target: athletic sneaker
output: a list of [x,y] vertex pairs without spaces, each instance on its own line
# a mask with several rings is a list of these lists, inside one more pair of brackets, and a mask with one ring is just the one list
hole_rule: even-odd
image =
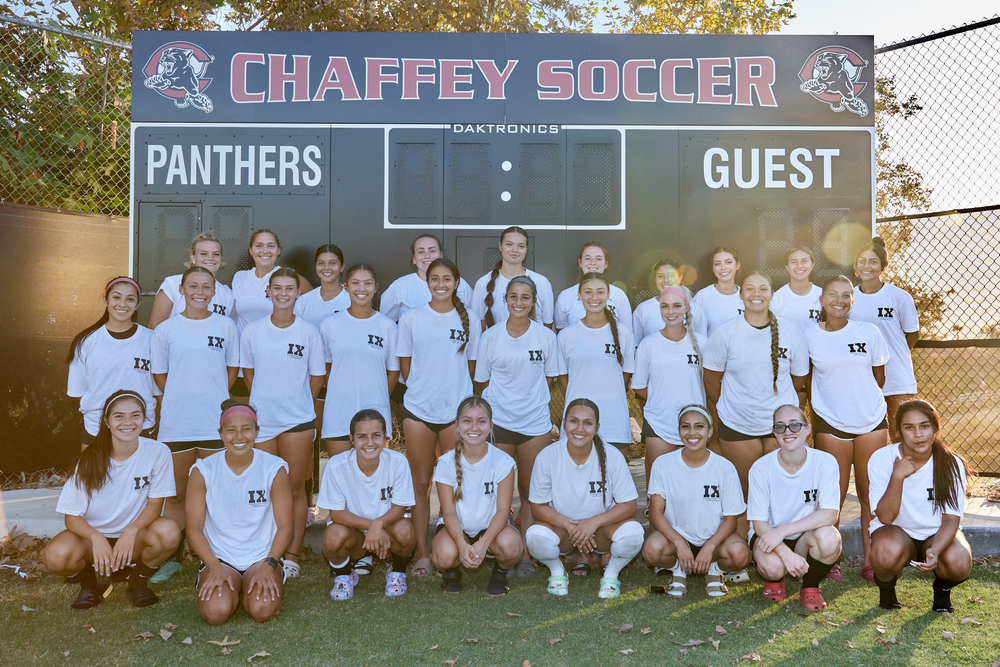
[[395,597],[403,595],[407,592],[407,586],[406,581],[407,575],[403,572],[396,572],[390,569],[386,574],[386,580],[385,595],[389,597]]
[[366,576],[370,574],[373,568],[373,556],[369,554],[356,561],[354,565],[354,568],[358,575],[362,576]]
[[149,583],[161,583],[166,581],[182,569],[182,565],[173,559],[170,559],[163,563],[156,572],[149,579]]
[[351,575],[339,575],[335,577],[335,582],[330,594],[331,600],[338,601],[349,600],[353,598],[355,582]]

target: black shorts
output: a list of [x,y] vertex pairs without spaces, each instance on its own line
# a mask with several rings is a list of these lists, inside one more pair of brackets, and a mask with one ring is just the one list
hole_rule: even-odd
[[[485,534],[486,530],[484,529],[471,536],[465,534],[470,544],[473,544],[480,539]],[[436,525],[435,536],[439,533],[446,530],[444,523]],[[494,554],[492,553],[491,549],[487,548],[487,558],[494,558]]]
[[327,387],[325,384],[319,391],[316,400],[325,400],[327,393]]
[[209,440],[178,442],[165,442],[172,454],[181,453],[197,449],[216,451],[221,450],[225,448],[223,442],[218,440]]
[[518,446],[538,436],[532,436],[509,430],[494,424],[493,429],[493,442],[501,444]]
[[246,385],[245,380],[241,377],[237,377],[230,389],[230,394],[235,397],[246,398],[250,397],[250,392]]
[[[822,433],[831,435],[838,439],[850,441],[862,434],[852,434],[837,429],[829,424],[821,417],[813,411],[813,431],[818,434]],[[877,426],[866,433],[876,432],[875,431],[888,429],[888,420],[884,418]]]
[[[792,539],[787,539],[783,540],[784,544],[790,548],[794,553],[795,547],[802,536],[800,535],[799,537]],[[749,546],[752,552],[755,543],[759,537],[759,535],[755,533],[756,534],[752,535],[749,541]]]
[[770,437],[774,437],[772,433],[769,432],[762,435],[750,435],[736,431],[730,428],[723,423],[720,418],[718,426],[719,430],[719,439],[724,441],[731,442],[743,441]]
[[402,406],[404,397],[406,390],[406,385],[402,381],[398,381],[396,384],[390,397],[392,401],[396,402],[398,405]]
[[310,422],[303,423],[286,430],[282,432],[281,436],[282,435],[290,433],[294,433],[303,432],[309,430],[315,430],[315,421],[308,421]]
[[631,442],[627,443],[623,443],[605,442],[605,444],[610,445],[614,447],[623,453],[631,446]]
[[411,413],[405,406],[401,406],[401,420],[410,419],[424,424],[432,431],[436,434],[438,434],[446,428],[455,424],[455,420],[444,424],[431,423],[423,420]]
[[[255,563],[248,568],[241,570],[238,568],[225,561],[220,559],[220,563],[227,567],[237,572],[241,578],[244,577],[245,573],[257,563]],[[201,560],[196,575],[196,586],[197,586],[201,573],[208,566]]]
[[649,437],[655,437],[672,445],[675,443],[671,443],[665,438],[655,432],[648,420],[644,420],[641,435],[641,439],[644,443]]

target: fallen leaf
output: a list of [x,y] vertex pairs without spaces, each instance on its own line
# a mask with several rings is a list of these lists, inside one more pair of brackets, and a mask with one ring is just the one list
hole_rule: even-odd
[[952,641],[956,638],[954,637],[956,636],[954,632],[944,631],[942,631],[942,639]]
[[265,658],[272,655],[265,651],[261,651],[254,654],[247,659],[248,663],[253,661],[255,657],[256,658]]
[[711,642],[715,650],[719,650],[719,645],[720,647],[721,641],[719,640],[711,640]]
[[233,650],[227,647],[223,647],[221,653],[223,655],[227,655],[231,653],[232,651]]
[[643,628],[640,632],[641,635],[647,635],[651,633],[652,632],[651,628]]
[[529,660],[525,660],[522,664],[522,667],[532,667],[531,663]]
[[697,646],[702,644],[706,642],[703,640],[695,640],[693,639],[686,642],[685,643],[681,645],[687,647]]
[[833,613],[828,611],[824,611],[823,613],[822,611],[822,615],[828,619],[832,619],[833,617]]
[[159,634],[164,641],[168,640],[172,635],[173,633],[168,630],[164,628],[162,628],[159,632]]
[[147,631],[145,632],[139,633],[134,637],[138,638],[141,638],[146,641],[147,641],[153,637],[153,633]]
[[746,660],[760,662],[762,659],[760,655],[756,653],[752,653],[750,654],[741,656],[741,660]]
[[961,619],[960,624],[964,625],[967,624],[981,625],[983,624],[971,617],[968,617]]
[[884,646],[887,645],[898,645],[902,643],[897,640],[894,636],[887,639],[881,637],[877,639],[878,643]]
[[814,638],[811,643],[813,647],[818,647],[819,645],[818,639]]
[[68,651],[65,651],[61,652],[63,656],[67,657],[70,655],[70,651],[66,650]]
[[790,635],[791,634],[790,631],[784,630],[780,630],[779,629],[778,634],[786,635]]
[[551,638],[547,640],[548,644],[553,646],[561,642],[561,638]]
[[1000,660],[998,660],[993,662],[991,667],[1000,667]]
[[164,623],[162,627],[172,631],[176,630],[178,627],[177,625],[167,622],[169,623]]
[[26,605],[22,605],[22,611],[25,612],[30,612],[37,611],[37,609],[27,607]]
[[625,650],[621,650],[618,652],[624,655],[628,655],[637,652],[633,649],[623,649]]
[[429,647],[428,650],[437,650],[439,647],[439,645],[433,645]]
[[727,635],[728,631],[723,627],[720,625],[715,626],[715,630],[718,634],[723,635]]
[[507,615],[510,617],[519,617],[522,615],[519,613],[511,612],[507,612]]
[[841,626],[845,626],[855,623],[854,619],[846,619],[848,620],[841,621],[840,624]]
[[680,653],[683,655],[688,655],[689,653],[690,652],[686,649],[682,649],[684,648],[680,649]]
[[884,634],[888,631],[887,630],[884,626],[878,625],[876,627],[876,631],[880,633],[880,634]]
[[83,627],[88,630],[89,633],[95,633],[96,631],[94,627],[92,625],[88,624],[84,624]]
[[625,633],[629,632],[633,629],[634,625],[629,623],[627,623],[617,628],[618,632],[621,633]]
[[206,643],[223,647],[231,646],[239,644],[242,641],[238,639],[230,641],[227,633],[222,641],[209,640]]
[[454,667],[454,666],[457,661],[457,659],[454,659],[450,660],[445,660],[444,663],[447,667]]
[[181,643],[187,645],[191,645],[192,643],[192,638],[190,637],[186,637],[185,639],[181,641]]
[[[968,601],[975,603],[982,603],[982,598],[977,596],[970,596]],[[997,661],[998,664],[1000,664],[1000,661]]]
[[853,649],[857,647],[849,640],[846,642],[848,647]]
[[478,643],[478,639],[476,638],[467,638],[462,640],[464,641],[462,642],[473,644]]

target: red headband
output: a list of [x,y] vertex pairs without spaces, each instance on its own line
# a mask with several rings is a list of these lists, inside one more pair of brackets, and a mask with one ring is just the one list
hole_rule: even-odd
[[107,294],[112,286],[120,282],[126,282],[134,286],[141,299],[141,289],[138,283],[134,279],[127,277],[121,276],[123,277],[118,277],[110,281],[107,285],[105,290],[106,294]]
[[668,295],[673,295],[678,296],[682,299],[686,306],[690,305],[687,293],[681,286],[669,285],[661,291],[659,298],[661,300]]
[[257,424],[257,416],[253,409],[245,405],[234,405],[223,411],[220,417],[220,429],[229,418],[237,416],[245,416],[250,418]]

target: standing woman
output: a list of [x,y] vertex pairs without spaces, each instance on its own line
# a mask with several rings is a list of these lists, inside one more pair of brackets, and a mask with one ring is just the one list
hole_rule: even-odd
[[[427,283],[427,272],[431,262],[444,256],[440,239],[432,234],[422,234],[415,239],[411,246],[411,262],[415,268],[415,272],[404,276],[392,282],[382,295],[379,311],[394,322],[398,322],[401,316],[409,310],[422,307],[427,304],[431,297],[430,290]],[[457,296],[468,309],[472,303],[473,290],[466,280],[460,279],[456,288]]]
[[[633,323],[632,328],[634,339],[637,345],[648,335],[660,331],[663,327],[663,321],[660,311],[659,299],[651,298],[637,305],[633,315]],[[668,286],[681,286],[682,278],[679,268],[681,263],[674,259],[661,259],[654,265],[650,274],[649,282],[659,295]]]
[[488,402],[474,395],[465,399],[459,406],[456,419],[457,439],[452,462],[444,458],[436,469],[434,479],[441,504],[442,522],[438,526],[432,545],[432,559],[436,568],[443,573],[441,588],[448,592],[461,592],[462,568],[478,569],[490,555],[495,559],[487,589],[489,596],[503,596],[509,591],[506,582],[507,571],[521,560],[524,553],[524,542],[515,528],[509,525],[514,485],[514,460],[501,450],[486,442],[492,431],[492,411]]
[[402,423],[416,501],[412,510],[413,523],[416,527],[416,561],[412,571],[415,576],[431,575],[432,566],[428,557],[427,528],[429,523],[432,474],[439,451],[443,453],[453,449],[457,435],[454,426],[456,410],[461,401],[473,393],[472,379],[474,375],[480,334],[478,327],[470,326],[469,315],[456,292],[460,277],[457,266],[448,259],[438,258],[429,265],[427,276],[432,300],[421,308],[408,311],[400,319],[397,337],[397,353],[399,357],[401,375],[408,387],[402,408]]
[[69,365],[67,392],[68,396],[80,398],[80,411],[83,417],[82,449],[92,443],[99,430],[107,397],[119,389],[131,390],[141,396],[146,409],[143,429],[151,429],[155,422],[155,407],[153,379],[149,368],[153,335],[150,330],[134,322],[134,317],[141,300],[141,289],[136,281],[126,276],[113,278],[106,286],[104,292],[105,311],[99,320],[76,335],[71,343],[66,361]]
[[[493,429],[492,442],[501,450],[517,460],[517,480],[520,503],[519,517],[522,534],[534,523],[528,498],[532,468],[537,454],[551,442],[550,387],[553,379],[559,376],[556,334],[532,319],[536,298],[536,284],[526,276],[518,276],[508,283],[505,298],[509,315],[503,325],[492,327],[481,335],[475,380],[486,384],[481,394],[495,409],[491,410]],[[517,564],[516,577],[533,577],[536,569],[528,557]]]
[[[815,447],[834,455],[840,468],[841,508],[846,497],[853,463],[858,496],[861,506],[861,523],[864,558],[862,576],[871,583],[874,571],[869,563],[870,540],[868,526],[870,521],[868,461],[874,452],[888,444],[886,406],[880,389],[885,380],[885,366],[889,358],[889,351],[882,336],[873,324],[848,319],[853,302],[853,285],[848,277],[836,276],[826,281],[822,288],[820,323],[807,329],[804,333],[811,361],[811,398],[815,424],[813,428]],[[831,579],[839,580],[841,576],[838,564],[831,573]]]
[[877,326],[889,348],[890,357],[885,370],[885,383],[881,389],[886,401],[890,441],[897,442],[900,435],[895,429],[895,414],[901,404],[914,398],[917,390],[917,384],[913,369],[911,351],[919,339],[919,319],[913,299],[909,293],[893,285],[882,282],[880,277],[888,265],[889,260],[884,241],[876,236],[872,241],[860,249],[855,260],[855,274],[862,281],[854,290],[854,305],[849,319],[869,322]]
[[324,320],[320,327],[324,343],[328,373],[328,399],[325,403],[321,436],[331,457],[350,449],[350,422],[353,416],[364,408],[374,408],[382,415],[389,429],[385,437],[391,438],[391,417],[389,400],[399,376],[399,362],[396,352],[397,324],[371,307],[371,303],[377,292],[378,284],[374,269],[366,264],[356,264],[346,271],[346,290],[350,303],[348,308]]
[[885,609],[900,609],[895,589],[898,574],[909,564],[921,572],[934,574],[932,611],[952,612],[951,590],[969,577],[973,565],[970,546],[959,528],[965,504],[967,469],[965,462],[938,439],[940,419],[934,407],[920,399],[901,404],[896,415],[896,427],[901,436],[901,441],[874,453],[869,461],[870,504],[874,511],[871,523],[871,558],[875,580],[880,592],[880,606]]
[[567,404],[577,398],[589,398],[598,405],[605,416],[603,440],[620,450],[627,449],[632,441],[626,390],[631,375],[634,370],[634,346],[630,330],[619,327],[607,304],[610,286],[602,274],[586,273],[580,280],[578,291],[587,313],[583,319],[573,323],[558,334],[559,368],[559,383],[564,392]]
[[637,492],[623,454],[613,448],[607,449],[599,433],[599,407],[589,399],[579,398],[568,402],[564,420],[566,437],[541,452],[532,473],[530,496],[535,522],[525,533],[528,553],[550,569],[547,592],[559,596],[568,596],[568,578],[560,556],[575,548],[582,554],[611,552],[600,583],[599,598],[614,598],[620,595],[619,572],[641,551],[644,535],[642,526],[633,519]]
[[314,401],[324,381],[326,368],[322,337],[315,327],[293,313],[299,291],[299,275],[291,268],[282,268],[272,272],[267,290],[274,309],[271,316],[248,324],[241,337],[241,364],[250,394],[249,402],[257,406],[260,427],[256,447],[271,454],[279,456],[287,462],[291,487],[294,532],[282,563],[287,577],[297,577],[299,569],[298,560],[307,520],[308,500],[305,491],[305,481],[309,473],[315,429]]
[[[158,437],[171,451],[176,494],[165,502],[164,514],[181,528],[183,541],[185,522],[185,500],[189,471],[198,458],[204,458],[224,448],[218,437],[217,424],[220,404],[228,397],[228,389],[235,379],[239,364],[240,349],[235,322],[230,318],[209,311],[215,288],[215,276],[206,268],[196,266],[186,270],[179,285],[181,298],[186,305],[180,314],[165,321],[155,330],[152,351],[152,371],[154,380],[163,394]],[[161,583],[181,568],[177,555],[162,566],[153,581]]]
[[483,331],[504,320],[508,315],[508,311],[503,302],[502,295],[506,294],[506,287],[510,280],[518,276],[526,275],[532,279],[537,288],[536,320],[551,328],[553,321],[553,312],[554,302],[551,284],[545,277],[523,266],[528,247],[528,234],[522,227],[510,226],[502,232],[499,243],[501,258],[490,273],[483,276],[476,282],[473,299],[473,309],[482,323]]
[[225,453],[196,461],[190,473],[190,492],[187,503],[188,538],[192,548],[201,559],[196,587],[199,614],[206,623],[215,626],[228,622],[243,600],[243,607],[248,616],[256,622],[267,622],[276,616],[282,607],[284,574],[278,570],[280,557],[284,553],[292,535],[291,493],[286,463],[279,458],[253,448],[258,431],[257,416],[252,407],[228,398],[222,404],[218,432],[225,446]]
[[712,251],[712,266],[717,282],[699,291],[695,296],[693,304],[696,317],[695,329],[707,339],[723,324],[742,315],[744,310],[744,304],[740,294],[740,288],[736,283],[737,274],[740,268],[739,256],[736,250],[727,246],[719,246]]
[[[165,277],[155,298],[149,320],[149,328],[154,331],[158,325],[167,319],[175,316],[184,310],[186,305],[185,299],[180,287],[182,280],[182,273]],[[203,233],[194,238],[191,245],[190,259],[185,268],[202,267],[206,269],[214,276],[225,264],[222,259],[223,252],[221,243],[215,234]],[[229,287],[217,281],[215,292],[209,308],[210,312],[236,319],[233,292]]]
[[647,487],[650,482],[652,465],[659,456],[680,449],[683,445],[678,429],[677,417],[681,408],[690,405],[703,405],[705,401],[705,388],[702,371],[701,349],[704,342],[692,331],[690,307],[687,292],[679,286],[667,286],[656,301],[660,304],[661,320],[665,325],[657,335],[651,335],[640,342],[636,352],[635,373],[632,379],[632,387],[643,406],[642,439],[646,446],[645,466]]
[[180,541],[179,529],[172,520],[160,516],[164,498],[174,494],[170,455],[165,445],[139,435],[147,409],[143,396],[128,390],[118,390],[105,399],[101,413],[100,429],[91,446],[83,451],[74,470],[61,491],[56,511],[65,515],[66,530],[59,533],[45,548],[42,555],[45,566],[54,575],[67,577],[68,582],[80,582],[81,590],[71,607],[75,609],[89,609],[101,603],[112,591],[111,581],[98,582],[97,577],[128,571],[128,597],[134,607],[143,607],[158,603],[158,598],[148,587],[148,577],[176,548]]
[[[580,320],[585,314],[585,309],[579,297],[578,289],[571,286],[561,292],[555,302],[554,319],[554,327],[557,332],[567,327],[573,322]],[[604,245],[590,240],[581,249],[578,259],[578,265],[583,273],[604,273],[610,265],[607,249]],[[608,305],[620,325],[632,330],[631,305],[625,291],[611,284]]]
[[823,290],[810,282],[810,275],[815,263],[814,251],[805,246],[796,246],[787,251],[785,255],[785,268],[791,280],[775,292],[770,308],[777,316],[795,323],[803,332],[818,321],[821,308],[819,301]]

